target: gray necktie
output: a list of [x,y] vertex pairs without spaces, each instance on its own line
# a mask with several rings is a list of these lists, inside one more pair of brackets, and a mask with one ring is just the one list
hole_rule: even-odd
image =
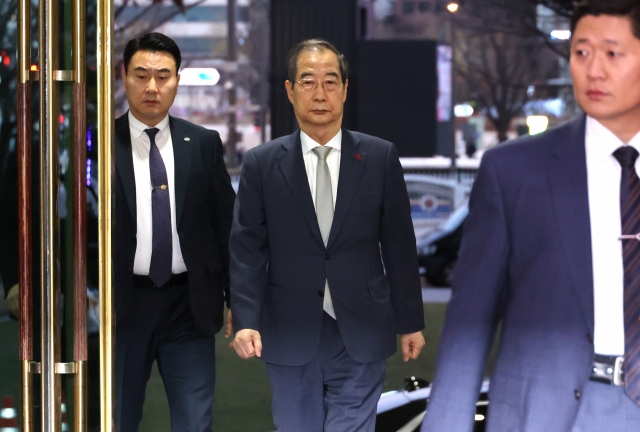
[[[316,213],[320,230],[325,246],[327,245],[332,224],[334,213],[333,197],[330,172],[326,162],[326,158],[331,150],[331,147],[316,147],[311,150],[318,156],[316,175]],[[333,318],[336,319],[328,284],[326,280],[323,307],[324,311]]]

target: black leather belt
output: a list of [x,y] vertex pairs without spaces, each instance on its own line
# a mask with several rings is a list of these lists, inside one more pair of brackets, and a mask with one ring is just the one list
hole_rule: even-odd
[[607,356],[595,354],[591,373],[590,380],[618,386],[624,386],[624,356]]
[[144,289],[165,290],[176,287],[186,285],[188,284],[188,272],[184,272],[179,274],[173,274],[168,282],[167,282],[161,286],[156,286],[153,282],[148,276],[144,275],[133,275],[133,284],[134,288],[139,289]]

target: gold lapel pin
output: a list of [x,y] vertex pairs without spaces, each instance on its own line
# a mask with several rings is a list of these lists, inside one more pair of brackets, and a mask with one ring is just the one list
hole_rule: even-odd
[[189,137],[185,137],[184,140],[185,141],[190,141],[190,138]]

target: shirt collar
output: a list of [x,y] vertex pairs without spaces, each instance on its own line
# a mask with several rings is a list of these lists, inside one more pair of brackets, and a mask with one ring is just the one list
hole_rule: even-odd
[[611,158],[616,149],[625,145],[630,145],[640,152],[640,131],[627,143],[622,142],[616,135],[594,118],[587,116],[586,125],[586,143],[587,157],[592,160],[597,161],[602,161]]
[[[132,136],[137,138],[143,136],[147,136],[144,130],[149,128],[149,127],[134,117],[130,110],[128,112],[128,116],[130,129],[132,133]],[[156,125],[155,127],[159,129],[159,137],[165,136],[168,131],[169,127],[169,115],[168,115]]]
[[[321,145],[314,140],[308,135],[304,132],[300,130],[300,135],[303,155],[312,151],[312,149]],[[341,151],[342,132],[341,128],[336,135],[325,144],[325,147],[330,147],[339,151]]]

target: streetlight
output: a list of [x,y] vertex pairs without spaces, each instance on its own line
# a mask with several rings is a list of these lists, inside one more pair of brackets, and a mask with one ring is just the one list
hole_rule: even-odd
[[449,2],[446,7],[449,12],[452,13],[456,13],[459,9],[459,3],[457,2]]

